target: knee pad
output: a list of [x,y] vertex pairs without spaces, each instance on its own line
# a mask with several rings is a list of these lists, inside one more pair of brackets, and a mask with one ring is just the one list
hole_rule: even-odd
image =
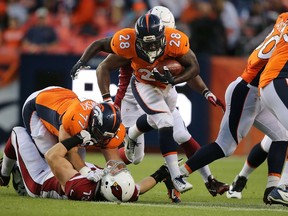
[[153,125],[157,125],[155,126],[159,129],[160,128],[169,127],[173,127],[173,115],[172,117],[171,113],[157,113],[159,114],[150,115],[149,114],[147,119],[149,124],[153,127]]
[[272,141],[267,135],[265,135],[261,142],[261,144],[260,144],[262,149],[266,152],[268,153],[271,145]]

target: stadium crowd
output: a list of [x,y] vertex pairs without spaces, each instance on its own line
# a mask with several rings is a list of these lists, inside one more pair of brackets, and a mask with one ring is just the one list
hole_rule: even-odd
[[275,21],[279,13],[286,11],[288,6],[288,0],[269,0],[265,1],[255,0],[251,1],[247,0],[174,0],[167,1],[163,0],[106,0],[72,0],[68,1],[58,0],[0,0],[0,87],[7,85],[16,76],[19,63],[19,57],[22,52],[35,53],[50,53],[80,55],[91,42],[98,38],[111,35],[121,28],[134,26],[135,20],[146,11],[156,5],[162,5],[168,7],[175,16],[177,28],[186,33],[189,37],[192,50],[196,53],[206,53],[214,55],[244,56],[249,54],[263,39]]
[[87,46],[95,39],[111,35],[121,28],[134,26],[135,20],[146,11],[156,5],[162,5],[168,7],[175,16],[177,28],[189,36],[192,50],[196,53],[207,53],[213,55],[246,56],[261,42],[275,21],[278,15],[287,10],[288,0],[269,0],[265,1],[255,0],[251,1],[247,0],[174,0],[167,1],[163,0],[152,1],[148,0],[78,0],[65,1],[61,0],[0,0],[0,87],[7,85],[16,76],[19,63],[19,56],[22,52],[35,53],[50,53],[80,55]]

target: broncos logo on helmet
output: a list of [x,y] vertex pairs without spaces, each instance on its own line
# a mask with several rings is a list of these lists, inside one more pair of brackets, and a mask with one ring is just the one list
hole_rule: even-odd
[[111,139],[115,137],[119,128],[121,124],[121,116],[120,111],[118,107],[106,102],[104,102],[96,105],[92,110],[90,115],[88,131],[89,131],[91,135],[95,140],[97,145],[103,146],[107,145],[107,144]]

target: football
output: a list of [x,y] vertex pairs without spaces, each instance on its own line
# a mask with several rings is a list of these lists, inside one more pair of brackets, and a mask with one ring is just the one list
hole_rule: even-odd
[[173,76],[176,76],[183,72],[184,68],[177,60],[173,59],[166,59],[164,60],[159,62],[156,66],[156,69],[160,72],[158,73],[164,74],[163,66],[167,66],[169,70]]

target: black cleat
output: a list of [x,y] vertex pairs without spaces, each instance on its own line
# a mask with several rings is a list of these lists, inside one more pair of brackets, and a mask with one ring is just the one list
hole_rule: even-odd
[[229,190],[229,185],[225,183],[217,181],[211,174],[208,178],[208,182],[205,183],[205,185],[209,192],[213,197],[217,196],[217,194],[223,195],[222,194]]

